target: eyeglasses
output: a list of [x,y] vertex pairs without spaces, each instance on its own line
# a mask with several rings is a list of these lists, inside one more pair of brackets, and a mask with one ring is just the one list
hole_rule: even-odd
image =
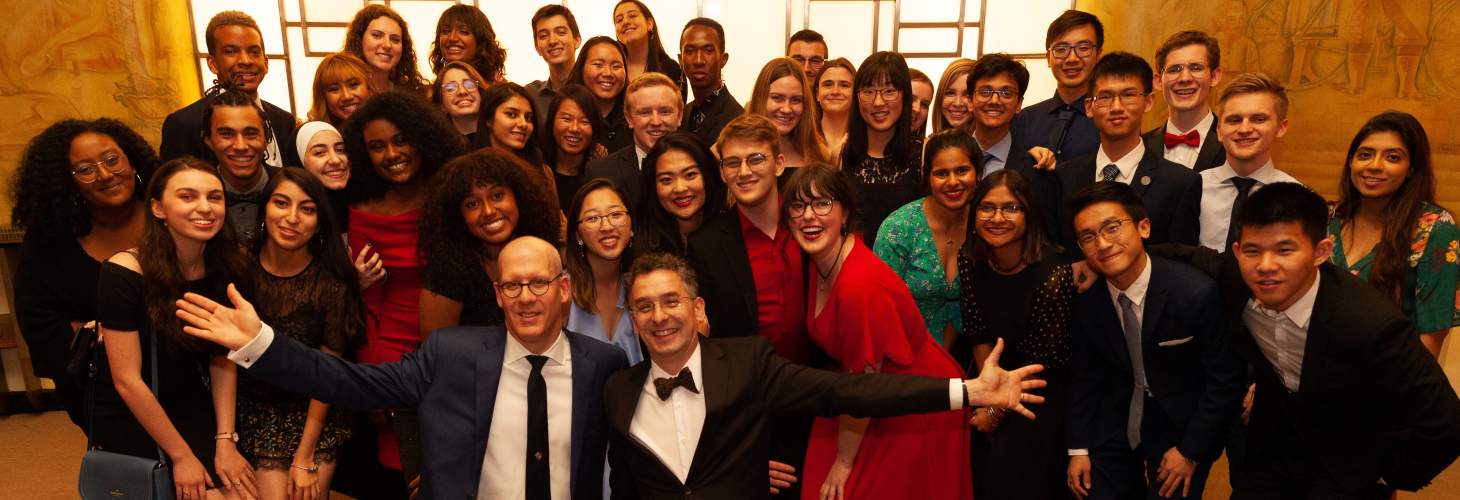
[[1119,95],[1109,94],[1102,94],[1090,99],[1096,108],[1109,108],[1118,99],[1121,105],[1129,107],[1138,104],[1148,93],[1131,91]]
[[1102,224],[1097,231],[1085,231],[1077,235],[1077,243],[1082,248],[1088,248],[1094,245],[1099,237],[1109,242],[1119,233],[1125,222],[1134,222],[1133,219],[1126,218],[1124,219],[1116,219],[1110,220]]
[[115,152],[108,152],[102,156],[101,160],[96,162],[86,162],[78,163],[70,173],[80,182],[88,185],[98,180],[99,169],[105,167],[113,175],[122,175],[131,170],[130,164],[123,165],[122,160],[126,158],[123,154]]
[[1058,59],[1063,59],[1068,57],[1072,52],[1077,56],[1081,58],[1088,58],[1095,52],[1095,45],[1088,42],[1081,42],[1073,45],[1063,43],[1055,45],[1049,48],[1049,54]]
[[548,291],[552,283],[565,276],[566,272],[560,272],[560,274],[550,279],[537,279],[521,282],[497,282],[496,285],[504,297],[512,298],[516,298],[520,296],[524,288],[531,291],[534,296],[542,296]]
[[994,219],[996,214],[1002,214],[1005,219],[1014,219],[1019,217],[1024,211],[1024,206],[1017,204],[1006,204],[1001,206],[997,206],[992,204],[980,204],[975,208],[980,220],[988,221]]
[[1208,68],[1204,64],[1198,63],[1191,63],[1186,65],[1178,64],[1173,64],[1167,67],[1163,70],[1162,75],[1170,75],[1175,76],[1180,74],[1184,71],[1189,71],[1193,77],[1204,75]]
[[787,207],[788,215],[792,218],[798,218],[803,216],[809,206],[814,215],[823,216],[830,214],[833,204],[836,200],[832,198],[817,198],[807,202],[799,200],[790,202]]
[[633,305],[632,310],[635,315],[642,318],[647,317],[653,314],[656,308],[662,309],[667,313],[672,313],[678,310],[689,302],[693,301],[693,297],[686,297],[672,296],[659,301],[645,300],[637,302]]
[[442,85],[442,89],[448,94],[455,95],[460,91],[471,92],[478,90],[478,83],[473,80],[464,80],[460,82],[449,82]]
[[814,57],[808,58],[798,55],[789,57],[799,64],[807,65],[814,67],[821,67],[826,61],[826,59],[821,57]]
[[990,101],[996,95],[1003,100],[1013,100],[1020,94],[1016,91],[1008,89],[994,89],[990,87],[983,87],[976,89],[975,94],[980,101]]
[[752,153],[743,160],[737,157],[724,158],[721,163],[721,169],[736,171],[740,169],[743,164],[753,168],[763,164],[769,159],[764,153]]
[[885,87],[880,89],[868,88],[864,88],[858,91],[858,96],[865,101],[874,101],[876,97],[881,96],[884,101],[891,102],[899,100],[901,96],[901,91],[893,87]]
[[620,227],[626,225],[629,219],[629,212],[620,210],[603,215],[593,215],[584,217],[579,220],[579,224],[587,226],[601,226],[601,223],[606,220],[612,227]]

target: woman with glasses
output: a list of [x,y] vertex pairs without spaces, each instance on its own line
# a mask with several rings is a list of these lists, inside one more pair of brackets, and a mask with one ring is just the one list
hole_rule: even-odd
[[937,133],[952,128],[964,130],[965,134],[972,129],[973,106],[971,90],[966,77],[973,68],[976,61],[962,57],[950,63],[940,77],[932,113],[933,131]]
[[157,155],[144,138],[117,120],[103,118],[94,120],[64,120],[51,125],[34,138],[25,149],[11,187],[11,224],[26,231],[15,276],[15,312],[20,331],[29,348],[35,376],[53,379],[57,393],[72,421],[84,429],[84,382],[67,375],[67,366],[71,359],[73,338],[85,327],[94,325],[97,315],[97,280],[103,262],[114,253],[137,246],[146,223],[143,189],[157,163]]
[[912,136],[911,83],[907,65],[902,56],[893,52],[877,52],[868,57],[860,66],[853,87],[854,98],[848,126],[849,134],[840,156],[841,166],[850,176],[860,200],[864,202],[861,221],[855,229],[866,239],[874,239],[882,222],[894,210],[921,196],[923,191],[920,172],[922,140]]
[[800,65],[788,58],[778,58],[772,60],[763,67],[755,83],[751,98],[745,109],[746,113],[759,114],[770,118],[780,135],[781,151],[785,158],[784,178],[801,166],[813,162],[828,163],[832,160],[825,141],[816,126],[816,109],[814,100],[808,98],[811,94],[811,87]]
[[644,193],[654,193],[654,197],[645,197],[638,210],[635,240],[641,252],[669,252],[684,256],[689,235],[726,209],[726,187],[720,175],[718,162],[708,147],[700,143],[692,132],[677,131],[660,138],[645,159],[642,173]]
[[1069,326],[1072,320],[1071,303],[1076,292],[1070,265],[1063,263],[1060,251],[1042,227],[1041,208],[1029,180],[1018,171],[1004,169],[989,174],[978,184],[970,199],[973,215],[972,233],[957,260],[964,334],[951,346],[952,354],[973,375],[1000,338],[1005,343],[999,365],[1014,366],[1037,363],[1046,366],[1040,376],[1049,383],[1042,393],[1047,399],[1035,421],[1012,412],[983,408],[974,410],[973,426],[987,437],[987,450],[974,463],[976,496],[986,498],[1065,499],[1070,495],[1063,484],[1068,457],[1064,438],[1065,404],[1070,356]]
[[476,69],[466,63],[453,61],[446,64],[434,83],[431,96],[432,102],[445,112],[458,132],[465,137],[468,144],[475,143],[478,127],[478,116],[483,97],[483,79]]
[[976,161],[981,155],[974,139],[962,130],[950,129],[929,137],[924,159],[923,182],[929,195],[904,205],[892,213],[882,225],[875,244],[875,253],[903,279],[912,293],[924,318],[929,333],[944,346],[951,345],[963,329],[959,311],[959,284],[956,259],[967,235],[968,203],[979,174]]
[[632,259],[633,232],[630,211],[617,188],[608,179],[594,179],[584,184],[574,196],[568,214],[568,242],[565,253],[565,267],[571,279],[572,300],[566,328],[571,331],[606,342],[624,351],[630,364],[636,364],[645,358],[633,331],[631,318],[627,306],[627,289],[623,277]]
[[594,129],[594,141],[603,146],[611,153],[634,143],[624,112],[624,100],[628,79],[626,71],[627,51],[623,45],[611,38],[600,36],[591,38],[584,43],[569,76],[569,83],[581,85],[588,89],[594,97],[593,111],[598,113],[602,126]]
[[[788,179],[781,205],[794,239],[809,258],[814,273],[808,285],[807,324],[809,337],[847,373],[877,372],[952,378],[964,377],[956,361],[932,338],[912,296],[897,274],[874,255],[852,231],[859,212],[857,195],[847,172],[825,164],[812,164],[798,170]],[[972,499],[972,488],[967,411],[961,410],[870,420],[846,416],[815,419],[803,469],[802,499],[850,498]]]
[[847,133],[854,96],[852,90],[857,70],[846,58],[838,58],[827,61],[813,85],[813,93],[819,112],[819,128],[830,154],[835,158],[839,156],[847,137]]

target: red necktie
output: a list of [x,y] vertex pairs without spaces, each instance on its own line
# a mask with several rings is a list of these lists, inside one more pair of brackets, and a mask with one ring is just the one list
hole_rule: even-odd
[[1173,134],[1168,132],[1164,136],[1164,142],[1165,148],[1170,149],[1182,143],[1194,148],[1199,146],[1200,141],[1200,137],[1197,130],[1193,130],[1184,135]]

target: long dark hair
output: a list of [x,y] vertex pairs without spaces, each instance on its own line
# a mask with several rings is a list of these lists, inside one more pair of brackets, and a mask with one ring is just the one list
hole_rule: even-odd
[[1376,246],[1376,255],[1369,278],[1370,284],[1393,299],[1399,300],[1411,244],[1419,219],[1427,205],[1435,205],[1435,179],[1429,142],[1423,126],[1412,114],[1396,111],[1387,111],[1371,118],[1359,129],[1349,146],[1339,183],[1340,199],[1334,216],[1351,223],[1357,215],[1361,205],[1362,196],[1352,182],[1352,163],[1356,153],[1363,140],[1378,132],[1390,132],[1398,135],[1409,155],[1410,162],[1408,175],[1395,194],[1391,196],[1382,213],[1383,236]]
[[72,176],[69,155],[71,144],[77,136],[87,132],[105,135],[115,141],[139,179],[133,189],[133,201],[143,201],[146,185],[158,163],[157,154],[144,138],[121,122],[110,118],[101,118],[93,120],[66,119],[52,124],[31,140],[24,152],[10,188],[10,194],[14,204],[11,215],[11,224],[39,236],[63,238],[84,236],[92,230],[90,215]]
[[[994,187],[1005,186],[1024,210],[1023,215],[1026,231],[1023,237],[1021,253],[1024,262],[1033,263],[1042,261],[1042,251],[1047,245],[1058,249],[1043,226],[1043,208],[1029,179],[1016,170],[1010,169],[1003,169],[990,173],[981,179],[970,198],[970,217],[977,218],[976,208]],[[976,219],[968,225],[966,240],[963,250],[966,257],[973,261],[988,260],[992,258],[992,248],[976,233]]]
[[507,187],[513,193],[519,215],[511,237],[534,236],[547,241],[557,241],[560,233],[560,213],[556,197],[552,196],[544,185],[530,176],[529,167],[512,153],[501,148],[485,148],[460,156],[448,162],[438,174],[432,178],[420,220],[418,251],[429,267],[462,276],[470,276],[482,272],[482,264],[487,258],[484,242],[473,236],[466,226],[460,208],[462,201],[477,187],[493,184]]
[[[167,339],[161,344],[169,353],[178,354],[186,352],[218,352],[211,343],[182,333],[176,314],[176,301],[189,291],[189,283],[180,266],[176,243],[163,220],[155,220],[146,225],[137,252],[145,287],[145,308],[155,339]],[[205,244],[203,255],[206,276],[217,277],[233,282],[246,297],[253,290],[249,261],[229,219],[231,215],[224,211],[219,232]],[[168,182],[174,175],[186,170],[197,170],[215,178],[222,185],[222,177],[212,165],[193,157],[187,156],[165,162],[148,183],[146,193],[148,200],[161,203]]]
[[557,93],[550,103],[545,116],[538,122],[544,124],[537,133],[543,160],[550,168],[556,169],[559,150],[554,132],[556,116],[564,101],[571,100],[576,103],[588,118],[592,130],[588,138],[590,142],[585,148],[580,161],[580,176],[597,142],[597,135],[604,125],[602,118],[597,112],[594,97],[588,89],[582,85],[574,83],[564,85]]
[[[589,86],[584,76],[584,72],[587,62],[587,57],[591,49],[601,44],[609,44],[617,50],[626,67],[628,59],[626,46],[614,39],[606,36],[595,36],[584,42],[570,72],[567,83],[582,85],[585,89]],[[616,97],[613,109],[621,109],[628,84],[627,71],[625,68],[625,80]],[[598,108],[595,104],[591,109],[596,113]],[[595,128],[595,133],[599,132]]]
[[383,197],[390,186],[376,173],[363,137],[365,126],[374,120],[385,119],[398,128],[422,158],[421,170],[414,174],[427,180],[447,161],[465,152],[465,140],[447,118],[418,95],[397,91],[387,91],[373,96],[352,113],[341,130],[351,168],[351,176],[346,189],[347,198],[351,204]]
[[[570,276],[572,299],[580,308],[596,314],[596,293],[593,272],[586,255],[586,246],[578,239],[577,232],[581,225],[579,219],[586,197],[593,192],[604,189],[610,190],[623,201],[632,223],[635,215],[634,207],[630,207],[623,193],[610,181],[604,178],[595,178],[583,184],[574,195],[567,214],[568,226],[567,246],[564,252],[566,268]],[[633,261],[632,237],[619,258],[619,274],[622,275]]]
[[852,103],[848,124],[848,135],[840,156],[842,166],[854,166],[868,157],[868,125],[861,115],[859,94],[862,89],[881,83],[889,83],[901,93],[901,112],[893,130],[893,137],[884,149],[884,158],[900,161],[915,160],[918,153],[915,149],[911,127],[911,81],[905,59],[899,53],[883,51],[875,53],[866,58],[859,67],[853,82]]
[[496,142],[492,136],[492,130],[498,108],[514,96],[521,97],[527,104],[533,116],[525,118],[526,122],[534,128],[534,132],[529,134],[523,147],[519,150],[511,150],[524,161],[535,166],[543,164],[542,157],[537,139],[536,126],[540,123],[536,100],[524,87],[512,82],[501,82],[484,91],[478,114],[478,122],[474,148],[479,148],[496,146],[506,150],[506,146],[494,144]]
[[[652,72],[664,73],[669,66],[675,64],[674,59],[669,56],[665,50],[660,36],[661,26],[647,6],[639,0],[621,0],[615,4],[614,9],[615,13],[621,5],[628,3],[636,5],[647,21],[654,22],[654,28],[650,30],[646,41],[648,49],[645,66],[645,73]],[[676,81],[677,86],[680,83]]]
[[480,8],[462,4],[457,4],[445,9],[439,18],[433,35],[432,48],[428,57],[433,73],[440,74],[442,66],[446,63],[439,42],[442,30],[456,24],[464,24],[472,33],[476,43],[476,52],[469,63],[483,77],[489,80],[480,82],[483,86],[496,81],[505,73],[506,52],[499,43],[489,20]]
[[389,7],[381,4],[368,4],[357,13],[348,26],[343,51],[352,54],[363,61],[368,60],[363,53],[363,37],[369,24],[379,17],[388,17],[400,26],[402,39],[401,56],[394,68],[390,71],[389,79],[393,84],[415,93],[422,94],[427,86],[426,80],[420,75],[416,65],[417,58],[407,24],[401,15]]
[[726,209],[726,187],[719,174],[719,166],[712,153],[692,132],[676,131],[663,136],[647,154],[641,171],[642,197],[634,220],[636,228],[635,239],[643,251],[666,251],[684,255],[686,251],[680,237],[676,218],[661,207],[656,191],[659,159],[668,151],[678,151],[689,155],[699,167],[705,190],[705,200],[701,212],[701,224],[717,216]]

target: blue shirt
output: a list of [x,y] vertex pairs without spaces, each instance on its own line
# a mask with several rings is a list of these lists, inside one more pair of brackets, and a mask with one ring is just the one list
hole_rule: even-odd
[[[1029,148],[1041,146],[1055,152],[1057,160],[1062,161],[1094,153],[1099,148],[1099,134],[1092,121],[1085,114],[1083,96],[1070,104],[1063,103],[1057,93],[1054,97],[1023,109],[1015,118],[1012,124],[1013,134],[1020,138],[1022,146]],[[1068,128],[1061,145],[1052,142],[1057,136],[1061,117],[1068,115]]]
[[619,348],[626,354],[630,367],[645,359],[637,338],[633,332],[630,313],[625,304],[626,298],[625,292],[621,287],[616,306],[619,312],[619,317],[614,327],[611,340],[603,328],[602,322],[598,315],[587,311],[579,307],[576,302],[570,302],[571,308],[566,327],[570,331],[599,340]]

